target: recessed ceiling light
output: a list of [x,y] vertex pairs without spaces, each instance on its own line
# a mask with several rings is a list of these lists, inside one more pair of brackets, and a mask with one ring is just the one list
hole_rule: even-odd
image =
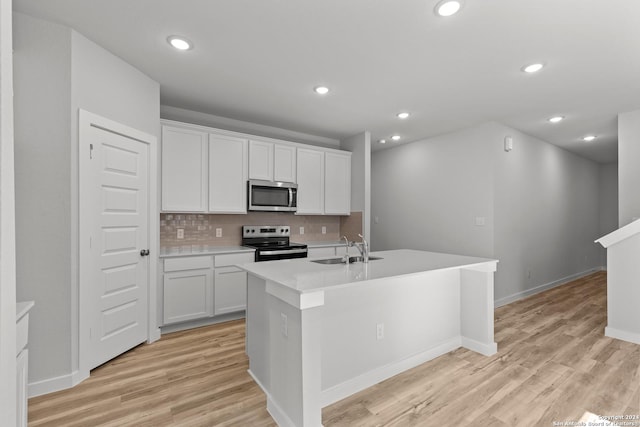
[[329,92],[329,88],[325,86],[316,86],[314,89],[314,90],[317,94],[324,95],[328,93]]
[[523,67],[522,70],[523,71],[527,73],[534,73],[541,70],[544,66],[544,64],[540,63],[534,63]]
[[397,117],[401,119],[407,119],[410,115],[410,113],[406,112],[401,112],[397,114]]
[[595,135],[588,135],[582,138],[583,140],[588,142],[592,141],[597,138],[596,137]]
[[184,51],[185,50],[189,50],[193,48],[193,44],[183,37],[177,36],[173,35],[175,36],[170,36],[166,39],[170,45],[176,49]]
[[436,14],[443,17],[447,17],[453,15],[459,11],[462,6],[462,0],[442,0],[436,4],[435,11]]
[[548,119],[548,121],[552,123],[557,123],[563,120],[564,118],[564,116],[555,116]]
[[398,135],[394,135],[390,138],[394,141],[398,141],[402,138]]
[[386,140],[384,139],[380,139],[379,142],[381,144],[385,144],[386,142]]

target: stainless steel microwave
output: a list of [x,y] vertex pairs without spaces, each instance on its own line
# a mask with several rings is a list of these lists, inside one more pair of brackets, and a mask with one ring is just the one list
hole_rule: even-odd
[[297,209],[297,184],[285,182],[276,182],[257,180],[248,180],[248,211],[280,211],[295,212]]

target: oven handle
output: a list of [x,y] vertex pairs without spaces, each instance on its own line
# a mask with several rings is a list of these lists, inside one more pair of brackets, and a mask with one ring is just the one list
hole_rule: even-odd
[[277,255],[288,254],[303,253],[307,253],[308,251],[306,248],[304,249],[280,250],[276,250],[260,251],[259,254],[262,255]]

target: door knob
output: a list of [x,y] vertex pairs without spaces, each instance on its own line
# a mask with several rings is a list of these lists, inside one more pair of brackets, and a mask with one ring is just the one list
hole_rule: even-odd
[[147,256],[151,253],[150,252],[148,249],[144,249],[140,251],[140,255],[143,256]]

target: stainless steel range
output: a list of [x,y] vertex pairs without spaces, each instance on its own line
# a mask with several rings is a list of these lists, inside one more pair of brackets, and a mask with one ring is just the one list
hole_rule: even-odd
[[264,261],[307,257],[308,250],[306,244],[290,243],[290,226],[243,226],[243,232],[242,245],[255,248],[255,262]]

